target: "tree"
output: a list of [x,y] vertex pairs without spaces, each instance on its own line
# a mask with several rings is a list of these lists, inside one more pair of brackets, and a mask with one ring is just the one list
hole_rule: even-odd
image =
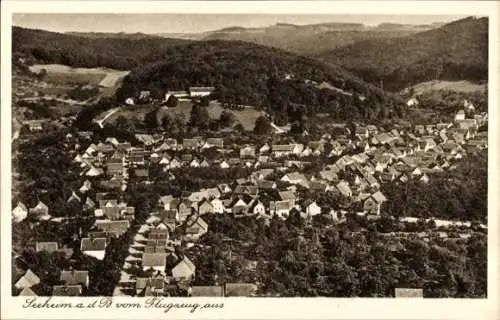
[[272,128],[272,127],[268,119],[264,116],[261,116],[257,118],[255,123],[254,132],[255,133],[259,135],[267,135],[271,132]]
[[196,104],[194,104],[191,111],[190,118],[190,126],[195,127],[200,129],[204,129],[208,127],[210,120],[209,114],[206,108],[200,105]]
[[178,103],[178,98],[176,96],[172,95],[171,94],[166,103],[166,106],[169,108],[173,108],[177,107]]
[[225,111],[222,112],[219,119],[220,125],[223,127],[229,127],[233,125],[236,120],[236,118],[233,113],[230,112],[225,110]]

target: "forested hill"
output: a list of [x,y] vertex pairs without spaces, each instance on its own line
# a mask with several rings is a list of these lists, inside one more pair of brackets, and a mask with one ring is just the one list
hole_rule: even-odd
[[382,80],[385,89],[397,91],[407,86],[434,79],[449,80],[482,80],[487,79],[488,67],[488,19],[470,17],[444,25],[439,28],[409,36],[395,38],[375,39],[357,42],[351,45],[322,54],[318,58],[325,62],[340,65],[353,72],[367,81],[378,85]]
[[12,48],[14,61],[21,57],[32,63],[53,63],[62,64],[74,67],[107,67],[122,70],[129,70],[147,62],[152,62],[164,58],[168,53],[168,49],[173,46],[185,44],[190,41],[179,39],[171,39],[159,37],[146,37],[135,39],[128,37],[102,38],[96,37],[92,38],[68,34],[22,28],[14,26],[12,30]]
[[245,28],[227,28],[211,32],[207,32],[203,40],[234,40],[245,41],[257,44],[269,46],[308,56],[315,56],[362,40],[397,37],[416,33],[420,29],[397,25],[392,28],[379,27],[381,28],[368,28],[361,24],[338,24],[334,25],[330,24],[310,25],[299,26],[279,24],[271,27],[249,29]]
[[261,106],[276,113],[285,113],[288,103],[305,104],[309,113],[322,112],[330,112],[340,117],[350,118],[363,117],[372,118],[387,117],[395,114],[397,102],[383,91],[360,80],[341,68],[324,64],[315,60],[273,48],[244,42],[215,40],[197,42],[173,48],[166,59],[136,68],[125,78],[122,86],[117,92],[117,97],[121,100],[137,94],[140,90],[150,90],[152,95],[161,96],[167,90],[183,90],[190,86],[212,86],[216,88],[215,97],[223,102],[245,105]]

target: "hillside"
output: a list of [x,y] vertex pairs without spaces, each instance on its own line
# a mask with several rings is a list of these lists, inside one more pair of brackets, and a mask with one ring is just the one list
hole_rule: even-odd
[[[214,97],[222,102],[259,107],[278,117],[286,115],[289,103],[305,104],[310,115],[319,112],[330,112],[334,117],[347,119],[388,117],[395,114],[397,102],[383,91],[362,81],[340,68],[323,64],[315,60],[276,49],[244,42],[228,41],[208,41],[206,42],[194,42],[185,46],[179,46],[172,50],[166,59],[136,68],[124,79],[122,87],[117,91],[117,98],[122,101],[128,97],[136,95],[142,90],[150,90],[153,96],[162,97],[165,90],[183,90],[190,86],[214,86],[216,89]],[[317,86],[324,82],[330,85]]]
[[488,18],[477,19],[472,17],[453,22],[435,29],[407,36],[362,41],[319,55],[318,58],[324,62],[340,65],[351,71],[367,81],[378,85],[382,81],[385,89],[397,91],[420,82],[432,80],[480,80],[487,79],[488,57]]
[[309,25],[298,25],[279,23],[279,24],[267,27],[257,28],[248,28],[236,27],[226,28],[205,33],[203,40],[237,40],[251,42],[257,44],[275,47],[289,51],[310,56],[316,55],[360,41],[371,39],[375,39],[391,37],[397,37],[412,34],[423,29],[402,25],[394,25],[390,28],[378,27],[367,27],[362,24],[352,23],[329,23]]
[[121,70],[129,70],[143,63],[155,61],[163,58],[171,47],[189,42],[181,39],[172,39],[157,37],[147,37],[135,39],[124,37],[105,38],[96,36],[91,38],[84,36],[58,33],[39,30],[27,29],[14,26],[12,30],[12,46],[14,62],[22,58],[30,64],[37,63],[61,64],[73,67],[106,67]]

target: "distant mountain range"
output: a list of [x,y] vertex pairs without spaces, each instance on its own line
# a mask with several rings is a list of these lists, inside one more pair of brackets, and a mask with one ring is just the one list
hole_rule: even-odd
[[366,26],[360,23],[326,23],[306,25],[299,25],[283,23],[278,24],[266,27],[252,28],[247,28],[236,26],[200,33],[183,34],[167,33],[162,33],[157,35],[172,38],[178,38],[196,40],[234,40],[245,41],[267,46],[271,46],[293,52],[306,55],[317,55],[330,50],[351,44],[362,40],[401,36],[432,29],[440,26],[438,25],[417,25],[395,24],[381,24],[377,26]]
[[[77,67],[107,67],[123,70],[129,70],[166,59],[180,51],[176,47],[199,43],[212,43],[206,48],[213,48],[213,41],[245,42],[260,45],[251,48],[252,52],[271,47],[283,50],[275,52],[274,56],[285,56],[285,51],[322,61],[318,66],[336,68],[342,67],[349,70],[349,78],[354,75],[375,86],[394,92],[421,82],[436,80],[486,80],[488,73],[488,19],[470,17],[446,24],[416,25],[385,23],[375,26],[368,26],[358,23],[327,23],[307,25],[298,25],[283,23],[261,28],[246,28],[235,26],[202,33],[161,33],[153,35],[140,33],[89,33],[73,32],[64,34],[52,32],[13,27],[13,52],[14,62],[21,58],[31,63],[57,63]],[[235,47],[241,48],[241,43]]]
[[401,37],[384,38],[361,41],[317,55],[316,57],[324,62],[343,66],[367,81],[375,84],[381,83],[385,89],[396,91],[411,85],[426,81],[439,79],[444,80],[484,80],[488,78],[488,18],[481,18],[469,17],[442,26],[438,28]]

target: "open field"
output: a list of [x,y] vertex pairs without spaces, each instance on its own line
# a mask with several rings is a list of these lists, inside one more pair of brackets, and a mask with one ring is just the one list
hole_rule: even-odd
[[465,80],[457,81],[441,81],[436,80],[432,81],[424,82],[413,86],[415,93],[418,94],[429,91],[434,91],[443,90],[461,92],[484,92],[486,88],[486,84],[481,84],[473,83],[469,81]]
[[[144,121],[146,115],[150,112],[157,109],[158,106],[154,105],[146,105],[140,106],[123,107],[107,119],[107,122],[114,123],[121,115],[127,119],[140,122]],[[261,112],[251,107],[248,107],[242,110],[235,110],[225,109],[234,114],[236,119],[236,123],[240,123],[246,131],[251,131],[254,127],[256,119],[260,116]],[[186,122],[189,121],[192,107],[192,101],[180,101],[177,107],[168,109],[168,114],[175,118],[178,114],[182,115]],[[218,102],[211,102],[207,109],[211,119],[218,119],[224,110]]]
[[[130,72],[128,71],[123,71],[106,68],[72,68],[68,66],[57,64],[36,64],[30,67],[30,71],[38,74],[43,70],[47,71],[46,75],[44,76],[43,81],[49,84],[50,90],[41,90],[46,94],[50,94],[55,85],[62,85],[66,86],[71,85],[90,85],[100,87],[100,97],[108,97],[113,95],[125,76]],[[57,90],[60,95],[65,90]]]

